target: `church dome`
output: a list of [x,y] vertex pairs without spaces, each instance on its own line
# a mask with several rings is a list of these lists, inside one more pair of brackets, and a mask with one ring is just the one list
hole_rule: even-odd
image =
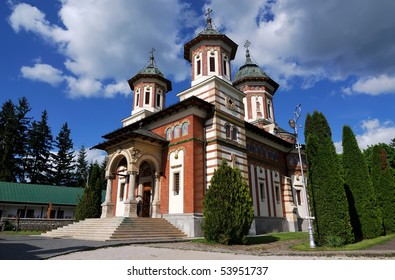
[[244,65],[240,67],[238,72],[235,74],[234,78],[234,82],[247,78],[268,78],[268,76],[258,65],[253,62],[250,56],[249,50],[247,48],[246,55],[246,61]]
[[154,75],[156,74],[161,76],[164,77],[163,73],[160,71],[155,62],[153,54],[154,48],[152,51],[151,49],[150,61],[148,65],[137,73],[139,74],[143,74]]

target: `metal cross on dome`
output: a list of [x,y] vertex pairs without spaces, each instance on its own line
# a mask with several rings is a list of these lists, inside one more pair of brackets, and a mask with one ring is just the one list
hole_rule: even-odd
[[248,40],[247,39],[244,45],[244,46],[247,50],[248,52],[249,48],[250,44],[251,46],[251,42]]
[[150,58],[153,59],[154,58],[154,54],[155,50],[153,47],[150,52]]
[[207,29],[209,30],[213,29],[212,27],[212,23],[211,14],[213,11],[211,8],[208,8],[206,13],[205,14],[207,17]]
[[210,8],[208,8],[206,13],[204,14],[206,15],[208,20],[211,19],[211,13],[214,11]]

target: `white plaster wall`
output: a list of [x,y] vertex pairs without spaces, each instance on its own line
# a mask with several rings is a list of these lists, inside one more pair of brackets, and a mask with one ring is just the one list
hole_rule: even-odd
[[276,194],[276,192],[275,191],[274,198],[274,203],[276,210],[276,217],[283,217],[282,197],[282,192],[280,180],[280,176],[278,171],[272,171],[272,175],[274,184],[274,192],[277,185],[278,189],[279,188],[278,192],[279,198],[279,203],[277,203]]
[[[260,167],[257,168],[258,186],[258,198],[260,210],[260,216],[264,216],[267,217],[269,216],[268,207],[268,199],[267,188],[268,188],[266,175],[266,171],[264,168]],[[265,198],[262,202],[261,197],[262,197],[260,185],[259,185],[261,182],[265,184],[264,193],[265,191],[264,196]]]

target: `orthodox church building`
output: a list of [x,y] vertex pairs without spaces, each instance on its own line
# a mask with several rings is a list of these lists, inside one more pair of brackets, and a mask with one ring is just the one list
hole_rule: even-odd
[[208,12],[206,29],[184,45],[184,59],[190,62],[192,79],[190,88],[178,93],[179,102],[166,108],[166,94],[172,90],[172,84],[157,67],[152,49],[149,64],[128,81],[133,94],[132,111],[130,116],[122,120],[122,127],[103,136],[104,141],[93,148],[105,150],[108,155],[106,174],[107,186],[105,201],[102,205],[102,218],[122,216],[129,217],[164,218],[190,236],[202,236],[201,225],[203,217],[203,199],[215,171],[224,159],[234,168],[238,168],[249,185],[254,207],[254,220],[251,226],[250,234],[258,234],[275,231],[299,231],[306,228],[304,220],[307,215],[305,193],[300,174],[299,158],[295,146],[295,135],[277,126],[275,118],[274,96],[279,86],[251,58],[248,40],[246,44],[246,58],[244,64],[232,78],[231,62],[235,57],[238,45],[212,26],[212,20]]

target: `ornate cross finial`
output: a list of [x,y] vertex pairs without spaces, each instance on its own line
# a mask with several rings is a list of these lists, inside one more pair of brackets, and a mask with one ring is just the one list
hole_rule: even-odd
[[155,50],[153,47],[150,52],[150,66],[155,66],[154,58],[154,54]]
[[247,50],[248,51],[249,51],[249,47],[251,44],[252,43],[248,40],[247,39],[244,45],[244,46]]
[[206,13],[205,14],[207,17],[207,19],[211,19],[211,13],[214,11],[210,8],[208,8]]
[[244,46],[246,49],[246,64],[250,63],[251,62],[249,50],[249,46],[251,45],[251,42],[248,40],[247,39],[244,45]]
[[205,14],[206,18],[207,16],[207,29],[212,29],[212,24],[211,13],[214,11],[210,8],[208,8],[206,13]]

